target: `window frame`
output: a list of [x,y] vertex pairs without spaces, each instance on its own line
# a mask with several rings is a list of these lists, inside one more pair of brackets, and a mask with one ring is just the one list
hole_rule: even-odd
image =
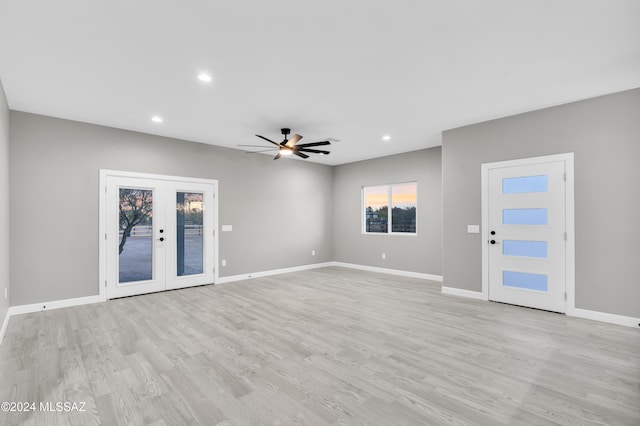
[[[360,214],[361,218],[361,233],[364,235],[371,235],[418,236],[418,180],[412,180],[410,181],[404,181],[385,184],[379,184],[363,185],[361,188],[361,210]],[[393,221],[392,188],[394,186],[404,185],[405,184],[415,184],[416,189],[415,198],[416,217],[415,220],[415,232],[393,232]],[[387,232],[370,232],[366,230],[366,205],[365,192],[366,188],[377,187],[382,187],[387,186],[387,201],[388,217]]]

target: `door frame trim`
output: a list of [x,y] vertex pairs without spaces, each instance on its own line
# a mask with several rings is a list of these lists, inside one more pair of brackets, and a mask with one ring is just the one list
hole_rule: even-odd
[[489,240],[488,227],[488,216],[489,183],[488,174],[490,169],[496,168],[529,165],[557,161],[564,161],[566,174],[565,195],[565,221],[567,236],[565,257],[566,263],[566,290],[567,296],[565,314],[574,316],[576,312],[575,303],[575,226],[574,179],[574,152],[527,158],[481,164],[481,228],[482,272],[482,287],[481,298],[489,301],[489,287],[488,246],[486,242]]
[[219,230],[218,180],[210,179],[144,173],[104,169],[100,169],[99,186],[99,231],[98,235],[99,241],[99,279],[98,283],[99,291],[98,298],[103,301],[107,300],[106,282],[107,278],[107,263],[106,259],[107,251],[107,245],[105,236],[107,228],[106,205],[107,177],[118,177],[129,178],[150,179],[175,182],[181,182],[200,183],[212,185],[214,194],[213,205],[213,227],[214,231],[213,242],[214,257],[213,261],[214,271],[214,284],[219,281],[219,242],[218,238]]

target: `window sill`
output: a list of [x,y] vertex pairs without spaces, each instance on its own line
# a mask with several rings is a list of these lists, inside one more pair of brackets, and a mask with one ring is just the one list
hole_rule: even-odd
[[419,234],[415,233],[380,233],[366,232],[362,232],[362,235],[366,235],[367,236],[371,235],[382,236],[410,236],[415,237]]

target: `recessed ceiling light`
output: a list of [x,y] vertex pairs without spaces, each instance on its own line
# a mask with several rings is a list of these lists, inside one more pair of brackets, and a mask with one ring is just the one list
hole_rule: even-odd
[[198,75],[198,79],[203,82],[207,82],[207,83],[212,81],[212,76],[206,73],[201,73]]
[[389,135],[383,135],[382,138],[382,140],[387,141],[391,140],[391,136]]
[[156,123],[161,123],[163,122],[163,118],[159,116],[156,115],[151,118],[152,121]]

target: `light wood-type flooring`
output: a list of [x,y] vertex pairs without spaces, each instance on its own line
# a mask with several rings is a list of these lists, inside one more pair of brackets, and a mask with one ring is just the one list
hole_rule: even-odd
[[[640,330],[507,305],[443,295],[439,283],[333,267],[214,286],[207,286],[121,299],[102,303],[12,317],[0,353],[0,401],[51,403],[47,411],[0,413],[0,424],[207,425],[444,425],[640,425]],[[55,402],[85,403],[85,412],[54,412]]]

